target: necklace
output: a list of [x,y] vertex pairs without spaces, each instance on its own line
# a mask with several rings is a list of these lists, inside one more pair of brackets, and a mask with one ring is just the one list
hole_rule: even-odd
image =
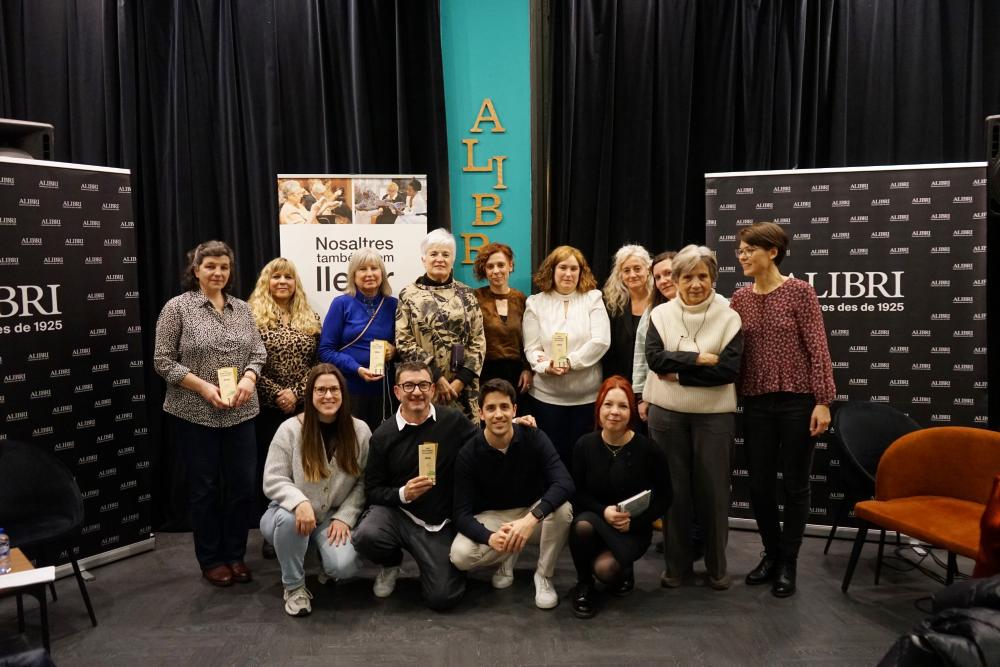
[[615,446],[611,445],[606,442],[602,443],[612,456],[615,459],[621,452],[625,445],[624,444]]
[[370,317],[374,316],[376,308],[375,300],[378,295],[374,296],[370,298],[363,294],[359,292],[361,302],[365,305],[367,312]]
[[[707,313],[713,304],[709,303],[704,312],[702,321],[695,332],[694,336],[690,336],[690,332],[687,326],[684,318],[685,310],[682,305],[681,312],[681,321],[683,327],[684,325],[685,334],[680,337],[682,339],[690,338],[699,353],[700,353],[700,347],[698,346],[697,337],[704,325],[707,318]],[[679,349],[679,343],[678,341],[678,351]]]
[[614,459],[620,454],[624,447],[628,445],[632,438],[630,437],[631,431],[630,429],[625,432],[624,437],[627,438],[626,441],[620,444],[609,444],[603,433],[602,432],[601,439],[603,444]]

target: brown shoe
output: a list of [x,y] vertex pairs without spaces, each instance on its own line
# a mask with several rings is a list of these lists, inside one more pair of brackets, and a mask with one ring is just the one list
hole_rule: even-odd
[[203,575],[208,581],[214,585],[222,587],[230,586],[234,580],[230,568],[226,565],[219,565],[214,567],[203,570]]
[[251,571],[243,561],[238,561],[228,565],[231,572],[233,581],[239,583],[247,583],[252,581],[252,575]]

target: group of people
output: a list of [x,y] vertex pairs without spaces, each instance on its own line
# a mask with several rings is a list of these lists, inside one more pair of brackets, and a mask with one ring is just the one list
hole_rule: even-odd
[[279,206],[279,225],[318,224],[427,224],[427,205],[420,180],[414,178],[406,181],[405,194],[400,191],[399,183],[393,180],[387,182],[384,193],[380,198],[367,189],[356,193],[357,199],[353,208],[346,200],[345,189],[321,178],[308,179],[306,188],[296,179],[290,179],[280,182],[278,190]]
[[[751,498],[763,544],[763,559],[745,578],[748,585],[769,583],[778,598],[795,593],[797,556],[808,515],[813,438],[827,428],[835,389],[819,304],[810,285],[779,273],[789,240],[778,224],[758,223],[741,230],[738,259],[753,283],[726,299],[714,291],[718,263],[712,250],[694,245],[653,257],[639,245],[621,247],[602,292],[582,252],[567,245],[552,250],[532,277],[540,292],[527,296],[509,285],[515,259],[509,246],[494,242],[480,248],[473,274],[487,284],[475,290],[454,278],[455,240],[449,232],[434,229],[420,243],[425,273],[393,297],[382,260],[373,250],[354,253],[348,268],[348,285],[321,320],[309,306],[294,265],[279,257],[265,266],[247,303],[229,295],[233,250],[215,240],[191,250],[182,294],[167,302],[157,323],[155,365],[168,384],[164,408],[175,419],[175,437],[187,470],[196,556],[206,580],[221,587],[253,577],[244,560],[251,517],[257,516],[266,547],[280,561],[287,614],[304,615],[312,609],[303,566],[310,543],[319,550],[325,579],[353,577],[362,558],[379,566],[373,589],[380,598],[393,593],[405,550],[417,561],[424,601],[435,610],[452,608],[464,594],[466,570],[494,566],[493,587],[511,586],[516,559],[528,542],[540,544],[534,577],[536,606],[548,610],[560,601],[551,581],[559,553],[568,541],[578,580],[571,596],[574,615],[586,619],[597,611],[597,583],[610,594],[626,596],[634,589],[633,563],[648,550],[658,518],[665,536],[663,587],[681,587],[693,575],[695,532],[701,532],[708,583],[718,591],[730,587],[726,555],[730,462],[737,400],[742,401],[744,445],[751,481]],[[235,394],[222,396],[218,370],[237,368]],[[777,472],[784,490],[784,522],[780,523]]]

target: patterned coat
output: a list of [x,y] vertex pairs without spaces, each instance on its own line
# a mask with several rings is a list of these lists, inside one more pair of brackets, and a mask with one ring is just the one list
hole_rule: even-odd
[[[479,378],[485,355],[485,338],[482,314],[473,290],[468,286],[456,280],[441,284],[434,283],[423,277],[401,290],[396,316],[396,341],[398,360],[403,361],[420,361],[429,364],[435,380],[443,375],[449,382],[457,378],[463,381],[465,385],[457,400],[447,405],[461,410],[472,421],[478,423],[479,418],[477,400],[479,388]],[[459,368],[453,371],[450,367],[453,347],[457,344],[464,345],[464,358]]]

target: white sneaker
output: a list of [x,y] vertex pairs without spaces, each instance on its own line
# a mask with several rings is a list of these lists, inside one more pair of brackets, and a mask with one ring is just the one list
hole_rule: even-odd
[[534,575],[535,595],[535,605],[540,609],[551,609],[557,606],[559,601],[558,595],[555,590],[549,578],[543,576],[536,572]]
[[291,616],[305,616],[311,614],[311,603],[312,595],[305,586],[301,586],[293,590],[288,590],[284,591],[285,609],[286,613]]
[[514,568],[519,554],[516,553],[511,555],[500,563],[500,565],[492,577],[491,582],[494,589],[504,589],[509,587],[513,584],[514,578]]
[[383,598],[389,597],[393,592],[395,588],[397,580],[401,572],[401,567],[396,566],[394,567],[381,567],[375,579],[373,587],[373,592],[376,597]]

